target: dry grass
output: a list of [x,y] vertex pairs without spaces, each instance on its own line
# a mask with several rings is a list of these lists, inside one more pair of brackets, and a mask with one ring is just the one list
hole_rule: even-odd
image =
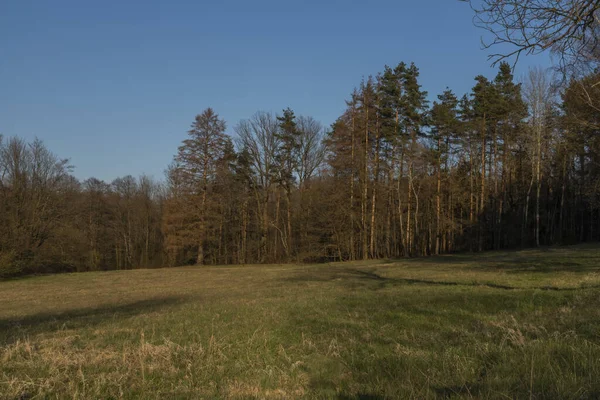
[[600,398],[600,317],[600,248],[591,245],[518,252],[493,252],[480,255],[459,255],[413,260],[360,262],[323,265],[183,268],[57,275],[0,282],[0,399],[58,398],[229,398],[233,399],[350,398]]

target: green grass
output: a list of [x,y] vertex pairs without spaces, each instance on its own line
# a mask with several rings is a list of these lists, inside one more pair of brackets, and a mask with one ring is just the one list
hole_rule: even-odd
[[290,399],[478,398],[591,399],[600,397],[600,246],[578,246],[524,251],[457,255],[411,260],[393,260],[298,266],[197,267],[55,275],[0,282],[0,399],[52,398],[177,398]]

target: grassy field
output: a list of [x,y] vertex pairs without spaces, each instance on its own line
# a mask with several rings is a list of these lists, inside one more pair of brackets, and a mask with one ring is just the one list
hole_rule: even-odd
[[585,399],[600,398],[600,246],[579,246],[526,251],[455,255],[411,260],[391,260],[298,266],[195,267],[55,275],[0,282],[0,399],[57,398],[180,398],[287,399],[484,398]]

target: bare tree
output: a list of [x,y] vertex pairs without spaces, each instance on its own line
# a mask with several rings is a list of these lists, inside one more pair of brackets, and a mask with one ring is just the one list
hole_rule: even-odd
[[510,49],[503,52],[492,53],[489,57],[495,64],[507,58],[515,56],[515,64],[521,54],[536,54],[549,49],[559,56],[563,66],[597,54],[598,40],[597,30],[599,23],[600,0],[484,0],[480,1],[464,0],[470,3],[475,13],[475,25],[484,29],[490,33],[492,37],[490,41],[483,43],[485,48],[505,45],[509,45]]
[[4,260],[12,268],[20,269],[18,264],[26,262],[32,264],[44,244],[56,234],[56,230],[71,211],[63,196],[70,188],[72,182],[69,175],[70,169],[68,160],[59,158],[47,149],[43,143],[37,139],[30,143],[18,138],[12,138],[5,142],[0,142],[0,253],[13,254]]
[[298,159],[296,165],[296,173],[298,177],[299,200],[300,216],[300,229],[299,234],[300,240],[306,242],[308,234],[308,223],[310,217],[306,199],[306,192],[311,180],[325,161],[326,153],[326,146],[324,142],[324,130],[321,124],[312,117],[300,116],[297,122],[297,127],[299,134],[299,144]]
[[264,261],[268,252],[268,232],[271,225],[268,209],[269,197],[275,181],[277,161],[276,156],[280,140],[278,136],[279,123],[275,116],[266,112],[258,112],[249,119],[240,121],[235,130],[238,136],[238,147],[247,153],[249,163],[252,170],[253,187],[259,210],[258,215],[260,219],[261,233],[260,254],[259,258]]
[[299,153],[300,158],[298,163],[296,172],[298,176],[299,184],[301,188],[308,182],[325,160],[326,150],[323,140],[324,134],[322,125],[312,117],[300,116],[297,122],[299,134],[299,142],[300,146]]

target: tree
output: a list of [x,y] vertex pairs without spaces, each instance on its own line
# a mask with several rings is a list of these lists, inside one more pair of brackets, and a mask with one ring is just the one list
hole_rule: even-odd
[[358,173],[358,143],[356,128],[358,93],[355,89],[352,95],[352,100],[346,102],[347,110],[332,124],[325,141],[327,149],[327,163],[331,172],[331,179],[338,190],[334,192],[334,199],[329,198],[335,206],[330,207],[337,211],[335,221],[341,221],[340,226],[335,227],[337,251],[341,258],[353,260],[358,257],[357,250],[356,236],[359,226],[357,221],[355,208],[356,190],[356,177]]
[[248,164],[251,170],[252,187],[256,200],[261,236],[258,252],[258,259],[262,262],[266,261],[270,250],[269,241],[269,230],[272,225],[269,210],[269,197],[277,180],[277,152],[280,147],[279,124],[276,118],[272,114],[264,112],[258,112],[249,119],[240,121],[235,130],[238,136],[238,147],[246,153]]
[[279,147],[276,151],[275,158],[277,162],[278,180],[279,185],[284,189],[286,198],[287,222],[287,227],[281,239],[287,256],[289,258],[293,249],[292,220],[292,192],[295,181],[294,173],[297,169],[300,162],[299,158],[300,144],[300,133],[297,127],[296,118],[293,111],[289,108],[283,110],[283,115],[277,117],[279,124],[279,129],[276,134],[279,141]]
[[[183,141],[174,160],[175,162],[168,172],[171,185],[172,195],[167,207],[167,224],[175,224],[170,233],[175,236],[184,236],[183,240],[179,242],[179,247],[188,245],[190,240],[196,244],[197,251],[195,263],[200,266],[205,260],[209,224],[215,217],[215,207],[218,203],[218,199],[212,197],[212,188],[215,182],[218,164],[222,158],[229,139],[225,134],[226,125],[211,108],[207,108],[202,114],[197,115],[188,133],[189,138]],[[179,229],[176,225],[187,224],[187,228]]]
[[429,110],[416,65],[401,63],[361,82],[351,94],[345,109],[326,133],[317,121],[286,108],[279,117],[262,111],[236,125],[236,146],[225,133],[225,123],[210,108],[198,115],[167,171],[165,185],[146,176],[116,178],[109,184],[93,178],[81,183],[71,176],[69,163],[53,155],[38,141],[28,143],[19,139],[0,140],[0,275],[33,272],[102,270],[188,264],[216,264],[300,261],[309,262],[426,255],[469,250],[499,249],[600,240],[600,88],[598,71],[580,77],[572,76],[558,99],[546,71],[532,70],[523,85],[516,83],[509,63],[501,62],[494,79],[479,74],[470,93],[459,98],[449,88],[439,94]]
[[522,149],[518,146],[525,142],[524,135],[523,122],[527,115],[527,108],[521,93],[521,84],[515,83],[512,69],[508,63],[502,61],[493,83],[495,92],[495,97],[492,105],[493,123],[491,130],[493,147],[490,148],[492,165],[491,172],[493,181],[492,218],[492,242],[495,248],[500,248],[505,236],[503,229],[503,216],[507,202],[508,178],[511,174],[510,152],[516,142],[519,153]]
[[312,117],[308,116],[299,116],[297,120],[298,142],[298,159],[296,163],[295,175],[298,177],[299,205],[300,213],[299,231],[298,236],[299,242],[297,248],[301,248],[308,239],[308,230],[314,217],[311,213],[310,205],[312,202],[307,203],[306,194],[314,177],[325,161],[326,153],[326,147],[324,141],[324,131],[322,125]]
[[479,252],[483,250],[485,238],[484,231],[486,227],[486,159],[489,134],[488,126],[493,116],[493,104],[495,101],[496,92],[494,87],[486,77],[480,75],[475,78],[477,83],[472,90],[472,99],[473,121],[475,129],[479,132],[480,142],[480,164],[479,162],[480,171],[479,175],[480,181],[480,193],[477,213],[479,218],[478,248]]
[[[397,73],[402,85],[401,106],[401,116],[400,121],[407,135],[410,139],[407,152],[408,164],[407,210],[406,231],[406,255],[410,255],[414,254],[415,238],[418,234],[419,200],[415,184],[415,162],[419,149],[418,138],[423,135],[422,128],[428,124],[426,118],[428,105],[427,96],[427,92],[421,90],[421,86],[418,82],[419,70],[412,62],[408,69],[400,68]],[[415,207],[414,214],[414,225],[411,231],[412,222],[411,217],[413,202]]]
[[554,106],[554,91],[549,78],[546,72],[539,68],[529,70],[525,85],[524,96],[529,108],[530,119],[529,124],[533,137],[531,149],[532,165],[532,178],[535,177],[536,187],[535,218],[535,228],[534,233],[536,246],[540,246],[540,231],[541,227],[540,214],[540,200],[541,188],[543,151],[542,144],[548,137],[547,132],[551,127],[554,114],[553,110]]
[[516,56],[515,63],[521,54],[536,54],[549,49],[560,56],[563,67],[591,57],[598,61],[597,55],[598,41],[599,37],[597,33],[600,4],[597,0],[486,0],[476,2],[468,0],[475,12],[475,25],[489,31],[492,37],[491,42],[485,43],[486,49],[495,46],[509,45],[511,50],[501,53],[494,53],[489,56],[496,63],[512,56]]
[[[600,171],[598,167],[600,160],[598,156],[600,149],[600,120],[596,105],[600,103],[600,87],[592,83],[598,81],[600,77],[599,73],[594,73],[580,79],[572,79],[562,94],[562,110],[564,114],[562,119],[564,151],[564,181],[563,197],[565,204],[561,204],[561,221],[565,221],[561,228],[561,236],[565,237],[563,241],[571,242],[584,241],[593,237],[594,227],[594,211],[598,220],[598,201],[599,193],[597,184]],[[598,227],[594,230],[599,231]]]
[[[438,97],[439,103],[434,101],[431,111],[431,132],[430,137],[433,142],[433,152],[437,183],[436,186],[436,227],[435,248],[434,253],[439,254],[441,249],[442,239],[442,222],[441,218],[442,210],[442,166],[449,159],[450,143],[453,137],[459,129],[458,110],[458,100],[451,90],[447,89]],[[449,172],[446,165],[446,174]]]
[[75,188],[69,174],[70,170],[69,160],[56,157],[38,138],[30,143],[15,137],[4,141],[0,140],[0,275],[12,275],[23,271],[35,272],[45,264],[56,262],[61,263],[61,259],[43,260],[43,253],[46,244],[58,234],[59,229],[72,213],[72,209],[64,200],[66,194]]
[[110,236],[110,227],[112,214],[108,200],[108,195],[110,191],[110,186],[104,182],[95,178],[90,178],[83,182],[82,193],[83,209],[82,213],[85,221],[81,229],[85,234],[87,245],[86,253],[87,265],[90,270],[95,270],[102,269],[110,264],[110,256],[113,254],[111,245],[107,245],[106,238]]
[[113,197],[113,203],[115,207],[115,216],[113,230],[115,234],[115,242],[116,263],[117,269],[128,268],[132,268],[137,260],[134,260],[135,249],[134,245],[136,233],[134,229],[134,201],[137,190],[137,182],[133,176],[129,175],[124,177],[115,179],[111,184]]
[[[407,65],[401,61],[394,69],[384,66],[384,71],[379,80],[378,91],[380,128],[387,159],[386,166],[387,170],[388,214],[386,224],[387,236],[386,241],[387,253],[399,255],[405,252],[403,210],[402,196],[403,197],[402,183],[404,171],[404,160],[407,135],[402,124],[401,117],[403,110],[404,100],[402,96],[403,90],[402,77]],[[392,241],[397,242],[397,246],[392,246]],[[394,206],[397,201],[397,210]],[[396,240],[391,239],[393,235]]]

